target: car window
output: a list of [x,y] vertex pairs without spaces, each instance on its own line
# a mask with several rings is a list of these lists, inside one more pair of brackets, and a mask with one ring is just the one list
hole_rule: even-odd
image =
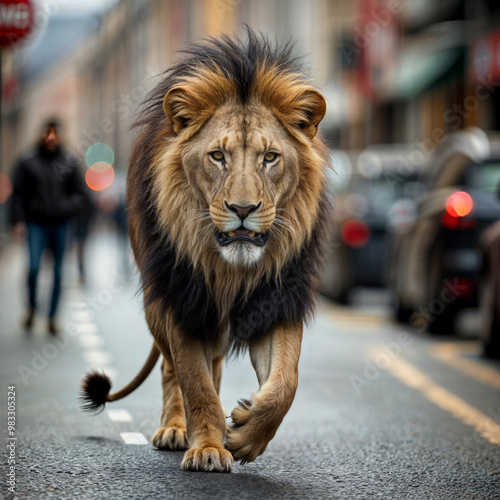
[[415,191],[421,189],[421,184],[416,181],[417,175],[405,177],[399,176],[393,180],[383,176],[370,180],[360,180],[352,186],[352,191],[357,194],[362,196],[367,204],[367,210],[372,216],[383,217],[387,215],[395,200],[403,198],[407,198],[415,196]]
[[494,162],[490,162],[478,165],[474,165],[469,168],[461,183],[463,186],[478,190],[492,194],[496,194],[500,192],[500,159]]

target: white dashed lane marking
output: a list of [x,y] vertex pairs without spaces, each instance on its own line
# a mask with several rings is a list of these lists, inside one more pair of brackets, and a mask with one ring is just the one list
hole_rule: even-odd
[[98,332],[97,327],[94,323],[88,322],[79,322],[76,327],[76,332],[81,335],[97,335]]
[[95,367],[107,367],[111,362],[113,358],[111,354],[106,352],[94,350],[96,351],[91,350],[83,353],[83,357],[87,363]]
[[78,339],[81,345],[86,348],[91,348],[100,347],[104,342],[102,338],[100,336],[92,334],[83,334],[83,333],[78,336]]
[[72,313],[72,319],[76,322],[83,324],[84,323],[86,324],[91,322],[93,318],[93,317],[90,311],[84,310],[77,310]]
[[127,410],[123,409],[110,409],[106,412],[109,419],[114,422],[130,422],[134,421],[132,416]]
[[[105,342],[103,338],[99,335],[97,326],[93,321],[93,313],[88,309],[86,301],[76,301],[71,304],[75,309],[72,313],[72,318],[79,343],[84,348],[83,357],[90,369],[96,369],[106,374],[113,380],[117,378],[118,372],[109,366],[113,360],[112,354],[101,350]],[[133,422],[133,417],[126,409],[115,409],[106,410],[107,417],[114,423],[128,423]],[[120,435],[126,445],[146,445],[149,443],[145,436],[139,432],[121,432]]]
[[120,435],[123,440],[126,444],[135,445],[145,445],[149,444],[148,440],[146,438],[142,433],[136,432],[121,432]]

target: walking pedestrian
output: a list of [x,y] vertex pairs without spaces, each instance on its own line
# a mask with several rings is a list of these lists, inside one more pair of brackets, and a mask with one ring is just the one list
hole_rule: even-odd
[[45,249],[49,248],[53,255],[54,266],[52,294],[48,314],[48,332],[54,336],[59,330],[55,320],[61,289],[62,267],[66,238],[67,222],[80,212],[85,203],[86,195],[84,183],[77,160],[62,147],[59,134],[60,126],[57,120],[48,120],[43,125],[41,138],[36,148],[21,157],[14,170],[11,216],[13,225],[14,237],[17,241],[23,241],[27,236],[29,252],[28,293],[28,306],[23,325],[28,331],[32,328],[37,307],[37,282],[42,254]]

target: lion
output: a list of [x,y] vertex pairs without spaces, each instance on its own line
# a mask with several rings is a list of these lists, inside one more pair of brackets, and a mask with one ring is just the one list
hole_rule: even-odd
[[[155,340],[148,360],[136,378],[123,389],[110,395],[111,382],[105,374],[93,371],[83,381],[83,405],[88,410],[101,410],[105,403],[123,398],[144,381],[162,354],[163,405],[160,426],[151,439],[157,449],[186,450],[181,466],[182,470],[231,472],[234,461],[252,462],[265,451],[293,402],[298,382],[298,366],[304,324],[313,314],[315,299],[314,287],[320,269],[322,244],[329,210],[325,171],[329,167],[328,150],[316,132],[326,110],[325,98],[308,81],[298,59],[292,56],[292,45],[278,46],[249,29],[245,42],[225,35],[188,47],[187,56],[165,73],[163,79],[147,98],[136,126],[141,130],[132,149],[127,184],[130,241],[140,274],[146,321]],[[233,409],[229,426],[219,396],[223,360],[230,354],[248,351],[259,382],[259,391]]]

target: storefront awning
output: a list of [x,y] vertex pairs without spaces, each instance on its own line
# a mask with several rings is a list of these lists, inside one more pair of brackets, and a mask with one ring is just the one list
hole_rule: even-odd
[[463,74],[464,56],[465,52],[463,47],[444,48],[438,49],[430,47],[426,43],[402,49],[392,70],[378,90],[377,95],[382,98],[401,99],[409,99],[436,85],[457,75]]

